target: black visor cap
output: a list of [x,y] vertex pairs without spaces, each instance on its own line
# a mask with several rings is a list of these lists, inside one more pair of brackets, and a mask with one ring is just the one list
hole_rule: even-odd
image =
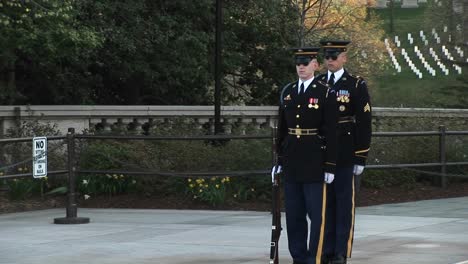
[[305,64],[303,65],[308,65],[312,60],[312,58],[308,56],[297,56],[295,60],[296,64],[296,65]]

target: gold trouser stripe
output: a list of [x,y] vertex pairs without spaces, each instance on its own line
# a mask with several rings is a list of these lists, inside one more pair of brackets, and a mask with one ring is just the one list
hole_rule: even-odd
[[322,205],[322,216],[321,214],[322,219],[320,231],[319,241],[316,256],[316,264],[320,264],[321,262],[322,252],[323,248],[324,232],[326,219],[325,218],[326,207],[327,189],[327,185],[325,182],[323,185]]
[[351,220],[352,221],[351,224],[350,231],[348,240],[347,251],[347,258],[351,258],[352,247],[353,243],[354,233],[355,213],[355,181],[355,177],[353,174],[352,181],[352,202],[351,215],[352,213]]

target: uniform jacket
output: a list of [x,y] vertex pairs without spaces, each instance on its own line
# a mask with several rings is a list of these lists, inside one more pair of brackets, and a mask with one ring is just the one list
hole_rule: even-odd
[[[316,77],[310,84],[304,93],[298,96],[298,82],[291,83],[284,87],[280,96],[279,118],[277,140],[279,162],[283,167],[284,174],[287,182],[309,183],[316,182],[323,182],[324,178],[324,172],[334,173],[336,161],[336,125],[337,121],[336,102],[336,97],[333,92],[325,82],[321,82]],[[295,135],[290,133],[290,129],[297,129],[317,129],[317,135]]]
[[[370,98],[366,83],[361,77],[352,75],[345,70],[342,76],[332,87],[335,92],[337,103],[338,117],[337,136],[338,140],[337,145],[338,152],[337,167],[349,167],[355,165],[365,165],[371,141],[371,107]],[[327,73],[317,77],[320,81],[327,82]]]

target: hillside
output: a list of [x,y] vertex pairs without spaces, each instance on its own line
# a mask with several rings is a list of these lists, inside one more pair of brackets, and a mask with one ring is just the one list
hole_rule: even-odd
[[376,9],[375,13],[382,18],[388,34],[384,40],[386,48],[387,62],[387,70],[375,80],[375,86],[371,91],[373,97],[374,105],[386,107],[433,107],[456,108],[466,108],[468,103],[466,93],[468,86],[466,79],[468,68],[462,64],[453,63],[453,61],[468,62],[467,53],[464,47],[454,41],[454,37],[448,31],[447,26],[440,28],[433,27],[428,31],[424,31],[424,24],[425,8],[402,8],[396,7],[393,12],[393,32],[390,32],[389,24],[391,13],[390,9]]

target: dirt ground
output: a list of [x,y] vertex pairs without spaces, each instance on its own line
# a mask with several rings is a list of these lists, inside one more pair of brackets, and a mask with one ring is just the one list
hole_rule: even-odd
[[[248,210],[265,211],[270,210],[271,204],[267,201],[262,202],[254,201],[226,205],[214,208],[208,205],[179,197],[174,196],[170,197],[144,196],[137,194],[128,194],[111,197],[106,196],[92,197],[86,200],[82,199],[78,201],[79,207],[86,208],[123,208],[156,209],[204,209],[227,210]],[[410,189],[399,187],[393,187],[381,189],[363,188],[357,193],[356,200],[357,207],[391,203],[396,203],[423,200],[455,197],[468,196],[468,182],[449,185],[446,189],[427,185],[418,185]],[[54,208],[65,208],[66,196],[59,196],[43,198],[33,198],[21,201],[11,201],[6,197],[6,193],[0,192],[0,214]]]

